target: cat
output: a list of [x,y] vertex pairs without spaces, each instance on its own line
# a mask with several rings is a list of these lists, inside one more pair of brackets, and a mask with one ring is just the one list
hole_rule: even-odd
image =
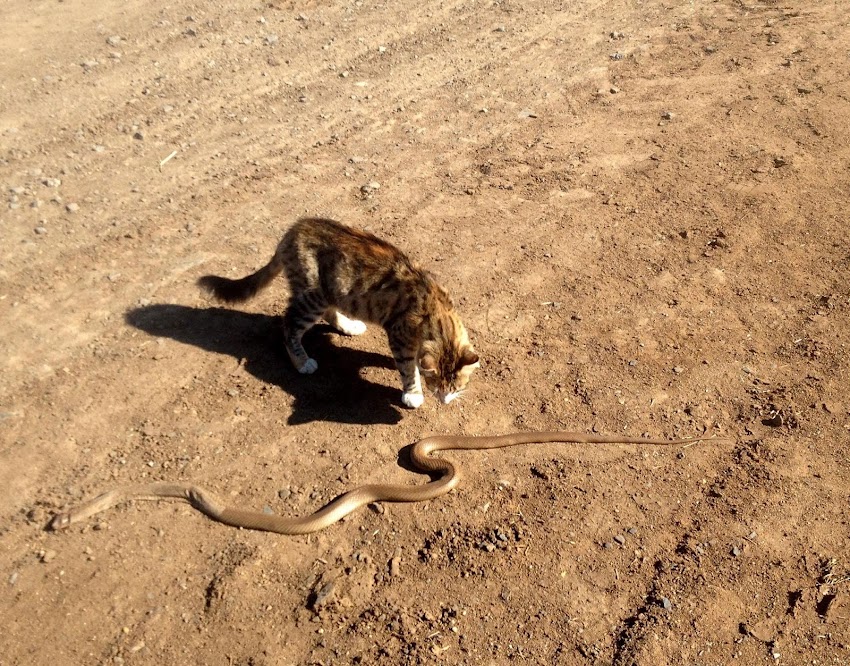
[[321,318],[345,335],[360,335],[367,329],[364,321],[383,325],[402,381],[402,403],[409,408],[419,408],[424,400],[420,377],[442,403],[447,404],[464,392],[472,373],[479,365],[479,358],[448,294],[428,272],[414,265],[401,250],[371,234],[328,219],[301,218],[286,232],[268,264],[251,275],[236,280],[209,274],[199,279],[198,285],[222,302],[236,303],[248,300],[272,282],[280,273],[285,272],[290,288],[290,298],[283,321],[285,347],[294,366],[301,374],[313,374],[319,367],[302,346],[302,336]]

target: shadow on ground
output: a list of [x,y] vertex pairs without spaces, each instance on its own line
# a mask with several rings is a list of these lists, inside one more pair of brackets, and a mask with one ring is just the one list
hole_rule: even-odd
[[392,360],[387,356],[334,345],[333,340],[338,335],[329,326],[317,326],[305,336],[305,345],[320,365],[315,375],[303,376],[294,370],[282,346],[280,318],[261,314],[247,313],[221,308],[198,308],[168,304],[156,304],[129,310],[124,317],[130,325],[152,335],[169,338],[216,353],[229,355],[243,363],[246,370],[262,381],[279,386],[295,398],[289,425],[318,421],[365,424],[395,424],[401,420],[400,388],[371,383],[360,375],[361,367],[370,366],[395,369]]

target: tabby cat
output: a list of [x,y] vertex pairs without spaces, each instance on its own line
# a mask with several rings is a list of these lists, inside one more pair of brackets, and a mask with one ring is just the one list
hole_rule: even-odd
[[366,330],[363,320],[383,325],[403,384],[402,403],[411,408],[418,408],[424,400],[420,377],[443,404],[448,404],[465,390],[471,374],[479,365],[479,357],[469,341],[467,333],[447,293],[428,272],[414,265],[405,254],[392,245],[370,234],[327,219],[304,218],[297,221],[285,234],[270,262],[252,275],[236,280],[210,275],[200,278],[199,285],[221,301],[235,303],[248,300],[284,271],[290,287],[290,299],[284,317],[284,343],[294,366],[303,374],[315,373],[319,364],[308,355],[302,344],[302,335],[321,318],[344,334],[357,336]]

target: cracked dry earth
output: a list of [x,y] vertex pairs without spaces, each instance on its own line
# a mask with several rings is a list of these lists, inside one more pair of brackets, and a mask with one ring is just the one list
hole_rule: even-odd
[[[361,1],[5,0],[0,7],[0,322],[0,627],[0,664],[239,664],[243,665],[454,664],[850,664],[849,364],[850,30],[845,2],[788,0]],[[385,236],[437,273],[452,293],[484,361],[463,401],[405,411],[382,332],[346,340],[319,329],[308,341],[321,366],[311,378],[294,374],[280,346],[277,320],[287,296],[281,284],[245,306],[226,309],[204,299],[193,283],[204,272],[241,276],[265,263],[286,226],[304,214],[332,216]],[[677,437],[710,432],[733,438],[686,447],[550,445],[451,455],[465,475],[459,490],[434,502],[363,510],[319,534],[292,538],[228,529],[174,502],[127,504],[57,534],[43,529],[53,513],[112,486],[152,480],[192,480],[245,507],[301,515],[362,482],[422,482],[403,467],[398,450],[432,433],[494,434],[536,428]]]

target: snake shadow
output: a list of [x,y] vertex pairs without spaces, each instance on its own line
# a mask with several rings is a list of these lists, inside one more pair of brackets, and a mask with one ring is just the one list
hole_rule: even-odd
[[305,345],[319,364],[319,370],[314,375],[302,375],[294,369],[283,347],[281,317],[250,313],[216,307],[200,308],[171,304],[154,304],[129,310],[124,317],[128,324],[154,336],[165,337],[215,353],[228,355],[240,362],[249,373],[263,382],[278,386],[294,397],[293,409],[288,421],[289,425],[320,421],[357,424],[395,424],[401,420],[400,388],[377,384],[363,378],[359,372],[366,366],[396,369],[393,361],[384,355],[334,345],[334,339],[341,336],[329,326],[315,326],[305,337]]

